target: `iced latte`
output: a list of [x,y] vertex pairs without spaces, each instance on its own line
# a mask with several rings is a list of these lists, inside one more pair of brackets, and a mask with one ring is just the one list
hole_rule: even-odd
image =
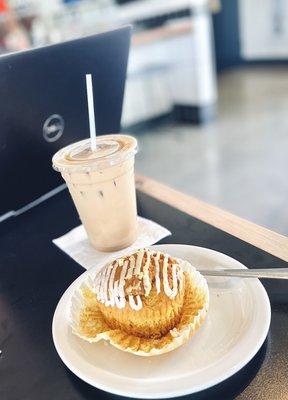
[[124,135],[106,135],[97,138],[97,151],[92,151],[90,145],[90,139],[75,143],[62,149],[55,154],[52,160],[54,169],[60,172],[66,182],[90,241],[97,250],[104,251],[114,251],[127,247],[135,241],[137,234],[137,216],[134,177],[134,159],[137,149],[137,141],[133,137]]

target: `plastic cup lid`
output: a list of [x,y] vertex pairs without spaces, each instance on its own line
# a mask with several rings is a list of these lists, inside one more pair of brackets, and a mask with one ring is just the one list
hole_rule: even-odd
[[97,137],[97,146],[96,151],[91,151],[90,139],[86,139],[72,144],[59,150],[53,157],[52,160],[53,168],[60,172],[85,172],[93,170],[99,170],[111,167],[112,166],[118,164],[135,155],[137,151],[137,141],[134,137],[126,135],[107,135],[103,136]]

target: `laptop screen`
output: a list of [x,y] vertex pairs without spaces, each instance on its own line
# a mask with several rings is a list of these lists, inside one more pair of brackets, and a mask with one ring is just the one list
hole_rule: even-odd
[[0,57],[0,180],[1,184],[0,215],[12,210],[18,209],[63,183],[60,174],[52,170],[51,161],[52,155],[60,148],[73,142],[89,137],[89,125],[86,92],[85,74],[91,73],[93,78],[94,103],[97,134],[117,133],[120,129],[120,125],[130,39],[130,26],[101,34],[46,47]]

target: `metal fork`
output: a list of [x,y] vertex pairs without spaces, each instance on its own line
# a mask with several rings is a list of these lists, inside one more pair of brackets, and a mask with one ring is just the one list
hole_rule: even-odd
[[229,269],[217,268],[209,270],[199,269],[200,273],[205,276],[212,276],[231,277],[248,278],[283,279],[288,279],[288,268],[272,268],[250,269]]

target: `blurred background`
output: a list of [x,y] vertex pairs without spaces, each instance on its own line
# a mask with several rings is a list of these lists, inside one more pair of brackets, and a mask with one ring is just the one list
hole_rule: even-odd
[[59,42],[107,30],[130,22],[134,26],[122,120],[123,130],[135,134],[139,140],[140,150],[137,160],[137,171],[159,180],[208,202],[217,205],[245,218],[284,234],[288,235],[288,178],[288,118],[288,0],[156,0],[0,0],[0,54]]

